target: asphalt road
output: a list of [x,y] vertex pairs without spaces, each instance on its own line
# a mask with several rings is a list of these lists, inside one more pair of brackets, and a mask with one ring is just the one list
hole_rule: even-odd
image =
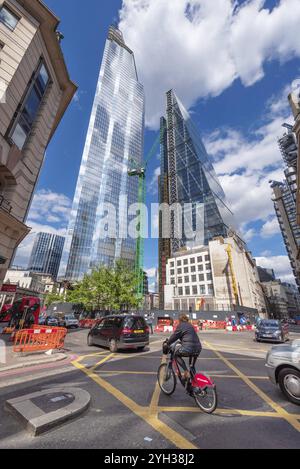
[[[212,415],[203,414],[179,383],[173,396],[167,397],[161,394],[156,383],[156,373],[161,360],[161,343],[165,337],[156,335],[152,337],[150,349],[142,353],[130,352],[111,354],[108,350],[86,346],[86,330],[69,333],[66,343],[72,363],[60,364],[40,370],[27,370],[0,379],[0,448],[61,448],[150,449],[200,448],[300,448],[300,407],[287,402],[279,390],[270,383],[265,372],[264,357],[271,344],[253,343],[253,333],[204,332],[200,334],[204,348],[197,365],[198,371],[207,372],[217,383],[219,403],[217,411]],[[18,421],[4,410],[4,401],[24,394],[60,386],[72,387],[77,386],[88,391],[92,397],[90,409],[78,419],[37,438],[33,438],[26,432]],[[296,333],[291,339],[300,337]]]

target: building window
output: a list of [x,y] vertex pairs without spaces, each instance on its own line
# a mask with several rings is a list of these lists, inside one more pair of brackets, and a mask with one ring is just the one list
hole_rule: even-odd
[[171,285],[175,285],[175,280],[173,277],[171,280]]
[[174,267],[174,262],[170,262],[170,267],[174,268],[172,267]]
[[213,285],[208,285],[208,293],[209,295],[213,295],[214,293]]
[[200,294],[206,294],[206,292],[205,285],[201,285],[200,288]]
[[181,278],[183,277],[179,277],[178,279],[178,283],[181,284],[183,279]]
[[177,274],[180,275],[182,274],[182,268],[180,268],[177,270]]
[[195,264],[195,258],[191,258],[190,261],[191,264]]
[[182,264],[181,260],[178,260],[177,262],[177,266],[181,266]]
[[208,255],[205,256],[205,261],[210,261],[210,256]]
[[193,295],[197,295],[198,293],[198,291],[197,286],[194,286],[192,287]]
[[206,275],[207,281],[211,281],[212,279],[212,275],[213,274],[209,273]]
[[185,287],[185,295],[188,296],[190,295],[190,287]]
[[203,264],[199,265],[198,266],[198,271],[201,271],[201,273],[204,269]]
[[184,259],[184,265],[188,265],[188,259]]
[[200,274],[199,277],[199,281],[202,282],[204,281],[204,274]]
[[29,89],[18,113],[16,117],[10,133],[10,139],[21,151],[30,133],[37,116],[44,95],[50,80],[48,72],[43,62],[41,62],[36,73],[34,75],[29,87]]
[[202,256],[201,257],[197,257],[197,262],[200,263],[203,261]]
[[183,296],[183,289],[184,288],[180,287],[178,289],[178,294],[179,296]]
[[184,269],[184,273],[188,273],[189,271],[188,267],[185,267]]
[[4,5],[0,8],[0,22],[2,23],[9,28],[9,29],[14,30],[18,23],[20,19],[8,8]]
[[173,269],[171,269],[170,274],[172,276],[176,275],[175,274],[175,270]]
[[184,282],[187,283],[189,283],[189,276],[185,276],[184,278]]
[[211,265],[212,264],[208,263],[206,265],[206,270],[211,270]]
[[191,272],[196,272],[196,267],[195,266],[191,266]]
[[197,282],[197,276],[196,275],[192,275],[192,282]]

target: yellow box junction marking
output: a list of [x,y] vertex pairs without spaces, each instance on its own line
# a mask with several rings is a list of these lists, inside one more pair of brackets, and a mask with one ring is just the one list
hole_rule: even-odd
[[272,408],[284,419],[289,423],[300,433],[300,423],[294,415],[289,413],[278,404],[275,402],[266,394],[260,389],[244,374],[234,365],[210,344],[206,340],[205,344],[219,356],[221,360],[239,376],[252,390]]
[[[113,396],[129,409],[153,428],[178,448],[181,449],[196,449],[198,448],[181,435],[164,423],[158,419],[157,408],[154,403],[155,413],[151,413],[151,408],[143,407],[137,404],[131,399],[109,383],[96,374],[95,374],[93,370],[90,370],[80,363],[81,357],[71,363],[84,373],[102,388]],[[96,366],[100,366],[99,362]]]

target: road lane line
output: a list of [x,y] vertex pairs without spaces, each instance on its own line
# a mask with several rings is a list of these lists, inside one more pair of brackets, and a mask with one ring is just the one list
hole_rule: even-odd
[[[152,414],[158,415],[158,411],[157,410],[159,402],[160,394],[161,394],[161,390],[159,385],[158,380],[156,380],[155,389],[153,393],[149,409],[151,415]],[[161,359],[161,364],[166,363],[166,356],[163,356]]]
[[185,438],[167,425],[160,421],[157,415],[153,415],[149,414],[149,407],[143,407],[137,404],[131,399],[109,383],[81,364],[79,358],[73,362],[73,366],[80,370],[84,373],[106,391],[118,400],[136,415],[142,419],[156,431],[160,433],[164,438],[168,440],[178,448],[181,449],[199,449]]
[[92,372],[96,370],[96,368],[107,361],[115,355],[113,352],[112,354],[110,354],[103,359],[97,363],[92,367],[90,369]]
[[252,390],[272,408],[284,419],[300,433],[300,422],[291,414],[290,414],[278,404],[275,402],[266,394],[259,388],[245,375],[234,365],[210,344],[206,341],[206,345],[218,355],[222,361],[238,375]]
[[[224,409],[218,408],[213,415],[239,415],[243,416],[264,417],[277,418],[282,419],[282,416],[275,412],[256,411],[252,411],[240,409]],[[198,413],[202,411],[194,407],[174,407],[160,406],[158,408],[159,412],[185,412]],[[300,419],[300,415],[295,417]]]

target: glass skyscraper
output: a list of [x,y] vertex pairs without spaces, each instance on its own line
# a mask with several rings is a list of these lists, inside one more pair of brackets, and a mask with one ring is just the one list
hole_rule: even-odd
[[[136,240],[127,236],[123,222],[129,222],[137,216],[127,217],[127,207],[138,202],[138,178],[130,178],[127,173],[130,167],[139,167],[142,161],[143,149],[145,102],[143,86],[139,83],[133,51],[126,46],[121,32],[114,27],[110,27],[103,58],[90,120],[72,211],[60,274],[68,280],[79,280],[89,271],[100,264],[111,265],[120,258],[134,264],[136,247]],[[112,204],[116,211],[116,224],[113,213],[106,211],[107,204]],[[128,204],[119,202],[123,196],[127,196]],[[116,225],[115,234],[110,230]],[[104,224],[108,233],[103,234]]]
[[35,239],[28,266],[28,270],[39,273],[48,274],[52,275],[55,280],[58,274],[60,264],[65,240],[65,238],[57,235],[46,233],[38,233]]
[[161,175],[159,181],[160,202],[170,206],[176,204],[180,207],[179,214],[175,210],[170,213],[169,221],[170,227],[170,239],[166,238],[163,233],[164,215],[160,214],[159,227],[159,237],[160,303],[163,304],[163,288],[166,282],[166,266],[167,260],[180,250],[205,245],[216,236],[227,237],[231,229],[235,229],[233,215],[226,203],[226,198],[200,136],[189,114],[172,89],[167,94],[167,100],[166,117],[161,118]]

